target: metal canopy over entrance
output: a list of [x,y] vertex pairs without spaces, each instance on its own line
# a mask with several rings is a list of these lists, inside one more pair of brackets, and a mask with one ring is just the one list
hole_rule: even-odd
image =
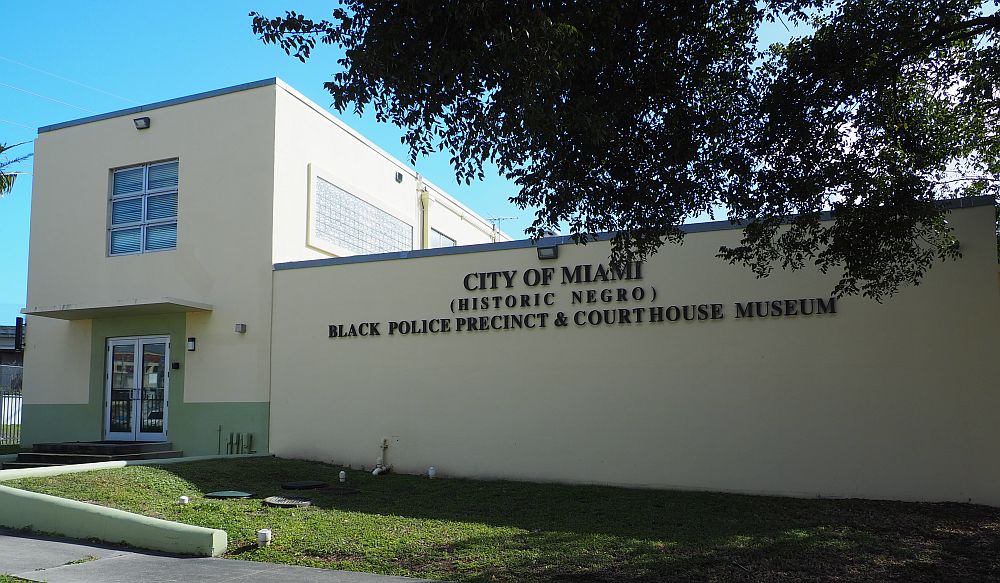
[[112,338],[108,339],[105,382],[104,434],[106,440],[136,441],[167,441],[169,375],[169,358],[170,342],[167,336],[146,337]]

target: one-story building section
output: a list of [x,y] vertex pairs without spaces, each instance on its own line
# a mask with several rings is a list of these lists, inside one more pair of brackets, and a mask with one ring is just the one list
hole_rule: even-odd
[[[513,242],[277,80],[43,129],[38,140],[32,221],[24,418],[24,440],[168,439],[190,454],[216,453],[229,433],[253,434],[255,450],[370,469],[379,461],[402,473],[423,473],[432,465],[443,475],[798,495],[965,501],[1000,505],[999,397],[994,376],[1000,345],[1000,314],[993,202],[988,199],[953,200],[950,221],[962,243],[962,259],[936,265],[923,282],[884,302],[829,296],[835,278],[810,271],[776,273],[765,280],[715,258],[720,245],[737,242],[741,233],[723,222],[691,225],[683,246],[668,246],[647,262],[616,269],[608,265],[608,241],[578,246],[563,238]],[[148,130],[132,127],[137,117],[150,117]]]

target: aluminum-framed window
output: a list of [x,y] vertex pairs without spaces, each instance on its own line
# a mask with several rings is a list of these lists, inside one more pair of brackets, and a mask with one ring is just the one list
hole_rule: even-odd
[[430,233],[430,248],[440,248],[457,246],[457,241],[454,239],[435,229],[431,228]]
[[128,255],[175,249],[177,242],[178,159],[163,162],[151,163],[117,169],[112,172],[107,249],[109,256]]

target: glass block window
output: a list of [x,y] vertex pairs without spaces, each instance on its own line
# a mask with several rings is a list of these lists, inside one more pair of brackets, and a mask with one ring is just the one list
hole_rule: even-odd
[[452,247],[457,245],[457,241],[432,228],[430,232],[430,248],[435,248]]
[[413,242],[412,226],[388,213],[321,178],[317,177],[315,181],[313,223],[314,234],[319,240],[336,245],[358,254],[371,254],[411,250]]
[[163,250],[176,248],[177,234],[177,220],[178,160],[138,166],[113,171],[112,190],[110,202],[110,224],[108,230],[108,255],[124,255]]

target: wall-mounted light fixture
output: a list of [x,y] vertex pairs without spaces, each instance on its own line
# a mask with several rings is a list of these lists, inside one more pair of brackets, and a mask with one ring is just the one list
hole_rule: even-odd
[[142,130],[150,128],[150,117],[141,117],[139,118],[134,118],[133,120],[136,130]]
[[244,323],[239,323],[235,324],[235,332],[239,334],[245,334],[247,330],[247,325]]
[[552,245],[550,246],[540,246],[536,248],[538,260],[544,260],[557,259],[559,249],[558,245]]
[[196,338],[194,337],[188,337],[187,340],[187,351],[191,351],[192,352],[196,350]]
[[395,174],[395,181],[398,183],[402,183],[403,179],[403,175],[402,173],[397,171]]

